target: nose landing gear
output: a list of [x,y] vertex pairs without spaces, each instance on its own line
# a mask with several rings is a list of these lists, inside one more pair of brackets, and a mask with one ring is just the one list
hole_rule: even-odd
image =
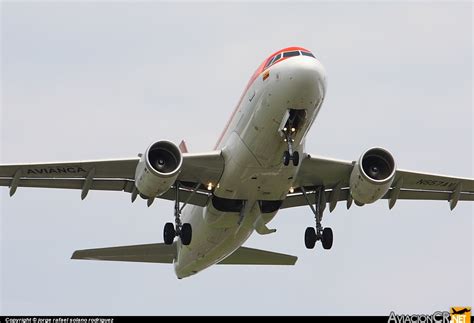
[[298,166],[299,162],[299,155],[298,151],[294,151],[293,148],[293,143],[294,141],[293,136],[296,131],[295,127],[290,128],[285,127],[283,130],[285,138],[284,140],[287,144],[289,149],[285,151],[283,157],[283,164],[286,166],[290,165],[289,164],[290,160],[292,161],[294,166]]
[[306,228],[305,235],[305,246],[309,249],[313,249],[317,241],[321,241],[323,248],[327,250],[331,249],[333,242],[333,233],[331,228],[323,228],[321,223],[325,204],[323,194],[325,195],[323,187],[317,187],[315,194],[315,208],[311,203],[304,188],[301,187],[302,192],[315,217],[316,227],[310,227]]
[[294,151],[293,144],[295,140],[295,136],[298,131],[301,130],[306,122],[306,110],[288,109],[285,114],[280,124],[279,132],[284,141],[288,144],[288,149],[284,152],[283,157],[283,165],[288,166],[291,160],[294,166],[298,166],[299,162],[299,155],[298,151]]
[[179,236],[183,245],[190,245],[192,238],[192,229],[191,224],[187,223],[182,224],[180,217],[181,215],[181,211],[179,203],[179,182],[176,182],[175,187],[176,192],[175,197],[175,204],[174,208],[175,224],[169,222],[165,224],[163,232],[164,243],[168,245],[172,244],[176,236]]

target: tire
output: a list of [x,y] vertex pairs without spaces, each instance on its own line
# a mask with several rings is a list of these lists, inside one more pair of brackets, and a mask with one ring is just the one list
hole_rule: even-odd
[[285,151],[283,155],[283,164],[286,166],[288,166],[290,161],[290,155],[288,151]]
[[180,237],[182,244],[187,246],[188,245],[191,243],[192,237],[192,228],[190,224],[189,223],[185,223],[182,225]]
[[296,150],[294,153],[293,151],[292,161],[294,166],[298,166],[299,164],[299,154]]
[[333,233],[331,228],[324,228],[323,231],[322,238],[322,242],[323,248],[327,250],[331,249],[331,248],[333,244]]
[[174,237],[176,236],[176,232],[173,223],[166,223],[164,227],[163,235],[164,241],[165,244],[170,245],[173,243]]
[[307,227],[305,231],[305,245],[307,249],[313,249],[315,245],[317,239],[316,238],[316,233],[315,228],[311,227]]

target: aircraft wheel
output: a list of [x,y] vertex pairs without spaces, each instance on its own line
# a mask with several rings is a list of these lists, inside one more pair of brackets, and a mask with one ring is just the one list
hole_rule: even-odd
[[181,241],[183,245],[188,245],[191,243],[192,237],[192,228],[190,224],[188,223],[184,223],[182,226],[180,235]]
[[291,157],[288,151],[285,151],[283,157],[283,164],[286,166],[288,166],[290,161],[290,157]]
[[175,235],[176,237],[176,232],[173,223],[167,223],[165,224],[163,233],[164,243],[168,245],[171,245],[173,242]]
[[323,229],[322,238],[322,242],[323,248],[327,250],[331,249],[331,248],[333,244],[333,233],[331,228],[325,228]]
[[294,166],[298,166],[299,162],[299,154],[296,150],[294,153],[293,151],[292,161]]
[[307,227],[305,231],[305,244],[306,248],[311,249],[313,249],[317,240],[315,229],[316,228],[311,227]]

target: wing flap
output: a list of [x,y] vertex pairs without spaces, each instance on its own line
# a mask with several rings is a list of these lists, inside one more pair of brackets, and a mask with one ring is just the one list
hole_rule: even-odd
[[[27,178],[25,179],[20,179],[18,186],[20,187],[39,188],[47,188],[70,189],[82,189],[84,183],[84,179],[64,179],[60,178],[48,179],[43,178],[31,179]],[[133,189],[133,181],[124,179],[94,179],[90,189],[95,190],[124,191],[128,191],[128,187],[130,184]],[[0,179],[0,186],[10,186],[11,182],[11,179]]]
[[[84,183],[84,179],[55,179],[20,179],[17,187],[38,188],[72,189],[82,189]],[[101,179],[103,180],[94,179],[90,188],[92,190],[121,191],[132,192],[134,185],[134,181],[123,179],[122,180],[116,179]],[[188,204],[200,206],[206,206],[210,195],[198,191],[193,194],[189,189],[182,188],[180,191],[180,202],[187,202]],[[173,188],[162,195],[158,198],[162,199],[174,201],[176,194]],[[0,179],[0,186],[10,186],[12,179]]]
[[[413,190],[401,189],[397,200],[437,200],[448,201],[451,197],[453,192],[437,191]],[[307,202],[302,193],[298,192],[299,193],[288,194],[286,198],[281,205],[280,209],[303,206],[307,206]],[[337,201],[339,202],[348,200],[349,195],[349,188],[345,188],[340,191]],[[459,201],[474,201],[474,193],[464,192],[460,194]],[[313,191],[309,191],[307,194],[309,200],[313,205],[315,202],[315,195]],[[330,189],[325,191],[326,201],[330,201],[332,189]],[[390,199],[391,194],[393,189],[388,190],[390,191],[381,199]]]
[[112,261],[135,262],[162,263],[172,263],[176,257],[176,244],[168,245],[161,243],[157,243],[155,244],[148,244],[125,246],[102,248],[78,250],[73,253],[71,259],[90,260]]
[[[401,190],[398,199],[407,200],[440,200],[447,201],[452,197],[452,192],[432,191],[410,190]],[[474,194],[470,193],[461,193],[459,200],[464,201],[474,201]],[[389,193],[382,198],[389,199]]]
[[250,248],[244,247],[239,247],[236,251],[226,258],[217,264],[228,265],[293,265],[297,262],[297,257],[295,256],[284,254],[269,251]]

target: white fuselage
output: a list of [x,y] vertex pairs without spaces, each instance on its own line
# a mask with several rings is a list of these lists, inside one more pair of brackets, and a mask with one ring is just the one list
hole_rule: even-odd
[[[183,210],[182,220],[192,225],[193,235],[191,245],[183,246],[178,239],[177,256],[174,266],[177,277],[182,278],[192,275],[220,261],[232,253],[246,241],[256,228],[269,222],[277,212],[262,213],[258,201],[283,201],[291,188],[299,166],[284,166],[282,160],[284,152],[288,146],[279,130],[288,110],[305,110],[305,120],[299,126],[294,138],[294,148],[303,157],[305,136],[317,116],[325,95],[326,85],[324,68],[318,60],[312,57],[298,56],[285,59],[266,70],[258,71],[251,80],[216,147],[222,150],[225,163],[224,171],[218,184],[214,189],[214,195],[226,199],[246,201],[241,212],[219,212],[210,201],[206,207],[188,206]],[[264,74],[269,73],[264,81]]]

